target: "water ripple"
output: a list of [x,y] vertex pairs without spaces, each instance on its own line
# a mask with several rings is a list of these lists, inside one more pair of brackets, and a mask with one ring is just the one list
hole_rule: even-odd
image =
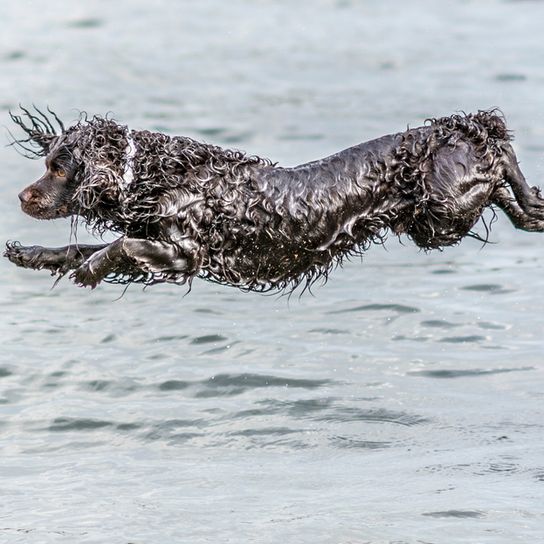
[[449,329],[461,326],[460,324],[454,323],[444,320],[438,320],[434,319],[436,320],[425,320],[421,322],[422,327],[423,326],[435,328],[440,328]]
[[253,428],[236,431],[233,431],[227,434],[233,436],[242,436],[247,437],[276,435],[281,436],[299,433],[300,431],[292,429],[285,427],[270,427],[266,428],[259,428],[257,429]]
[[520,367],[518,368],[508,368],[486,369],[465,369],[461,370],[453,369],[427,370],[423,370],[411,371],[407,373],[409,375],[436,378],[452,378],[475,377],[513,372],[535,370],[535,367]]
[[378,450],[387,448],[391,447],[391,442],[381,441],[373,441],[356,439],[348,437],[340,436],[336,436],[331,439],[332,444],[340,448],[345,449],[359,449]]
[[194,396],[198,398],[205,398],[223,396],[232,396],[241,394],[251,389],[278,387],[296,389],[302,389],[311,390],[336,383],[326,379],[302,379],[283,377],[270,375],[252,374],[248,373],[246,374],[219,374],[204,380],[189,381],[179,380],[168,380],[159,384],[158,389],[162,391],[183,390],[191,388],[196,389]]
[[467,291],[481,292],[485,293],[486,292],[492,294],[505,294],[515,292],[515,290],[511,289],[504,288],[504,287],[498,284],[473,284],[475,285],[470,285],[460,288]]
[[502,289],[502,286],[498,284],[475,284],[462,287],[463,290],[481,292],[496,292]]
[[49,431],[85,431],[98,429],[106,427],[113,427],[114,423],[109,421],[105,421],[86,418],[74,418],[62,417],[60,418],[55,418],[48,428]]
[[82,19],[77,19],[69,22],[65,25],[68,27],[80,29],[87,29],[96,28],[102,26],[104,22],[100,19],[96,18],[80,18]]
[[480,335],[467,335],[465,336],[460,336],[444,337],[439,340],[439,342],[448,343],[472,343],[481,342],[487,340],[487,337]]
[[356,407],[343,407],[337,406],[332,413],[318,418],[320,421],[334,421],[338,422],[361,421],[381,423],[389,423],[407,426],[411,426],[428,423],[430,419],[423,417],[403,412],[396,412],[381,408],[375,409],[363,409]]
[[386,311],[390,311],[395,312],[399,314],[408,314],[421,312],[418,308],[410,306],[399,304],[367,304],[365,305],[358,306],[351,308],[331,311],[325,312],[328,314],[339,314],[357,312]]
[[9,368],[5,367],[0,367],[0,378],[2,378],[10,376],[13,374],[11,370]]
[[223,336],[218,334],[208,334],[210,335],[205,335],[193,338],[190,343],[198,345],[202,344],[218,342],[225,341],[228,339]]
[[480,511],[466,510],[449,510],[445,511],[427,512],[421,515],[431,517],[438,518],[479,518],[484,517],[484,513]]
[[187,389],[191,384],[191,382],[180,380],[168,380],[159,384],[158,389],[162,391],[174,391]]

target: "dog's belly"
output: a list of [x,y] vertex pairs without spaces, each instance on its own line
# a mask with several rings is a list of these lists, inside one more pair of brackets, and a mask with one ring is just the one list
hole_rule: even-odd
[[364,220],[354,221],[350,227],[350,234],[342,230],[342,222],[317,218],[312,222],[280,221],[261,226],[260,230],[242,232],[238,230],[239,235],[233,240],[219,248],[209,247],[205,276],[210,273],[215,280],[240,285],[259,285],[264,286],[286,282],[298,281],[300,278],[316,276],[328,269],[343,255],[358,251],[363,243],[366,247],[374,237],[375,231],[367,227]]

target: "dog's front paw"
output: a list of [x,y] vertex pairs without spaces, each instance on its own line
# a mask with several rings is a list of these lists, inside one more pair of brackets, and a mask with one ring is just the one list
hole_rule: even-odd
[[90,257],[82,264],[71,273],[70,278],[75,284],[81,287],[91,287],[92,290],[100,283],[107,273],[104,270],[104,261],[103,250],[97,252]]
[[102,279],[92,268],[87,262],[75,269],[70,275],[70,279],[77,285],[81,287],[91,287],[92,290],[99,284]]
[[8,241],[6,244],[6,248],[3,255],[16,265],[25,268],[37,269],[38,270],[44,267],[43,256],[44,248],[40,246],[22,246],[19,242],[15,241],[14,242]]

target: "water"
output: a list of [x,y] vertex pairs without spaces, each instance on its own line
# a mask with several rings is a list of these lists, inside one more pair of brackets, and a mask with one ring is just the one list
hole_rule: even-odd
[[[2,349],[0,356],[0,541],[12,543],[289,542],[320,543],[537,543],[544,533],[543,346],[544,261],[541,235],[518,232],[500,215],[487,248],[470,239],[443,252],[425,255],[406,240],[372,248],[363,259],[335,272],[327,285],[299,298],[258,296],[197,281],[188,297],[175,286],[133,287],[121,298],[122,288],[104,285],[90,293],[63,281],[52,291],[48,274],[21,270],[1,260]],[[20,103],[49,104],[68,120],[77,118],[77,109],[114,116],[132,126],[183,134],[270,157],[286,165],[319,158],[366,139],[420,124],[427,117],[500,105],[516,135],[516,149],[528,180],[542,184],[544,124],[542,2],[491,1],[404,2],[306,1],[105,2],[81,3],[50,1],[4,2],[0,8],[0,119],[8,126],[7,110]],[[16,193],[41,174],[42,166],[0,148],[2,238],[49,245],[68,243],[68,221],[37,222],[19,212]]]

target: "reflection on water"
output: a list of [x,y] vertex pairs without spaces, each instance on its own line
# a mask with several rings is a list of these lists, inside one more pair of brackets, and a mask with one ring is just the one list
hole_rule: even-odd
[[[2,349],[0,353],[0,433],[2,490],[0,540],[10,542],[104,542],[202,542],[412,543],[537,542],[541,536],[544,469],[540,446],[542,442],[544,274],[541,236],[516,232],[499,212],[487,247],[467,239],[459,247],[426,256],[405,239],[369,249],[362,260],[335,271],[327,285],[301,297],[264,297],[196,282],[190,295],[172,286],[121,289],[108,285],[91,292],[76,289],[64,280],[52,291],[53,278],[1,263]],[[356,143],[454,111],[501,106],[516,134],[516,147],[529,183],[542,183],[542,22],[543,2],[367,2],[319,0],[315,2],[130,2],[74,4],[36,0],[0,7],[4,45],[0,52],[0,114],[7,125],[7,110],[21,103],[49,104],[68,120],[78,118],[78,109],[104,114],[109,111],[131,126],[171,132],[249,151],[289,164],[311,160]],[[4,238],[57,246],[68,242],[70,228],[67,221],[37,223],[18,211],[16,192],[40,175],[44,166],[1,148],[1,210]]]

